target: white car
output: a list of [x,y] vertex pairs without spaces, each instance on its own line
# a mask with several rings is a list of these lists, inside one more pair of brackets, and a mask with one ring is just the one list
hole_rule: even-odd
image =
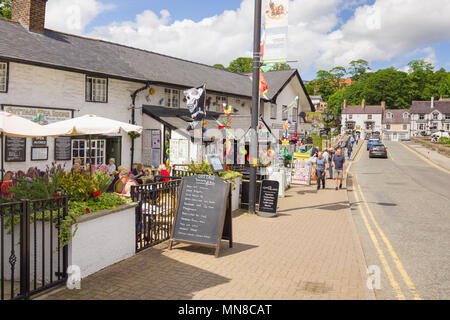
[[432,136],[437,136],[439,138],[443,137],[450,138],[449,133],[447,132],[437,132],[435,133],[434,133],[430,136],[434,137]]

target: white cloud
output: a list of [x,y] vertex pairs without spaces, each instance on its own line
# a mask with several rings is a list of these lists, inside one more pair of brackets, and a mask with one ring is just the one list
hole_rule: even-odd
[[[323,0],[319,1],[303,0],[291,0],[290,4],[289,49],[289,60],[296,60],[300,63],[291,65],[299,67],[302,73],[323,68],[327,69],[337,65],[345,66],[352,60],[361,58],[373,62],[381,62],[407,55],[418,48],[430,62],[438,62],[432,45],[441,41],[450,39],[450,18],[450,0],[377,0],[373,5],[367,5],[367,0]],[[220,63],[227,65],[233,59],[240,56],[251,56],[253,31],[253,20],[254,0],[243,0],[240,7],[235,10],[229,10],[197,22],[187,19],[174,21],[167,10],[156,13],[150,10],[139,13],[133,21],[118,21],[107,25],[95,27],[88,36],[96,37],[177,57],[209,64]],[[110,7],[95,0],[78,0],[70,3],[75,3],[83,14],[77,30],[82,32],[87,24],[97,15]],[[67,27],[67,9],[62,0],[49,1],[49,21],[56,29],[71,31]],[[339,17],[339,12],[355,8],[353,16],[343,24]]]
[[96,0],[53,0],[47,2],[46,23],[46,27],[51,29],[74,34],[82,34],[86,26],[99,14],[104,11],[114,8],[114,5],[108,4],[104,4]]

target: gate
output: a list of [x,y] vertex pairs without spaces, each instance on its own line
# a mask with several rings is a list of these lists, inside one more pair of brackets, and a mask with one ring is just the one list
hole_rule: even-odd
[[28,299],[33,295],[65,282],[67,278],[68,256],[68,246],[61,247],[61,242],[59,236],[61,232],[61,223],[68,214],[68,201],[66,197],[54,199],[31,201],[27,200],[16,202],[0,203],[0,300]]
[[169,240],[171,232],[179,193],[182,181],[180,177],[171,177],[172,181],[163,182],[159,182],[132,187],[131,194],[133,200],[139,203],[136,209],[136,253],[163,242]]

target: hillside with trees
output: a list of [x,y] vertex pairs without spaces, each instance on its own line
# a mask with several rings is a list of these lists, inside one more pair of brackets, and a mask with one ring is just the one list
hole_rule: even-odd
[[[324,70],[318,70],[316,79],[307,84],[307,90],[309,95],[322,95],[323,99],[328,102],[331,111],[337,114],[341,114],[341,108],[346,98],[348,105],[360,105],[363,98],[368,105],[380,105],[382,101],[386,101],[387,108],[394,109],[400,109],[409,108],[413,100],[430,100],[433,96],[438,98],[442,95],[445,99],[450,97],[450,73],[443,68],[436,70],[432,64],[422,60],[414,60],[409,63],[409,72],[400,71],[392,67],[372,72],[367,61],[361,59],[350,62],[348,69],[341,67],[335,67],[328,71]],[[351,84],[346,84],[342,81],[347,77],[351,77]]]

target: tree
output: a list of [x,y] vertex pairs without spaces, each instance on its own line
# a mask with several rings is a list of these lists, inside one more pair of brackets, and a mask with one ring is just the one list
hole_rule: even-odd
[[4,18],[11,19],[11,1],[9,0],[0,0],[0,18]]
[[367,71],[372,69],[369,67],[369,63],[365,60],[361,59],[357,60],[350,61],[348,73],[351,74],[352,77],[351,77],[353,81],[356,81],[360,79],[362,75],[366,74]]
[[291,66],[286,63],[275,63],[272,70],[287,70],[292,69]]
[[224,66],[221,64],[217,64],[213,65],[213,67],[222,69],[226,69],[225,66]]
[[231,62],[227,69],[228,70],[233,72],[244,73],[248,73],[253,71],[253,59],[251,58],[239,57]]

